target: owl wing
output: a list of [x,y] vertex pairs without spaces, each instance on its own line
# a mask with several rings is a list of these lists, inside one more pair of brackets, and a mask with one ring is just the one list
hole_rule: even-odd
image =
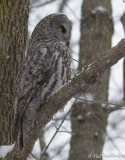
[[52,60],[50,60],[52,57],[50,53],[47,48],[41,46],[39,47],[38,47],[36,51],[29,54],[28,55],[25,60],[22,66],[20,71],[17,76],[17,78],[15,84],[15,97],[13,105],[14,112],[13,117],[14,120],[12,130],[13,139],[16,140],[17,138],[18,133],[22,117],[27,107],[29,102],[30,102],[34,95],[36,93],[40,86],[46,83],[46,79],[48,79],[52,74],[53,73],[52,69],[53,63],[52,65]]

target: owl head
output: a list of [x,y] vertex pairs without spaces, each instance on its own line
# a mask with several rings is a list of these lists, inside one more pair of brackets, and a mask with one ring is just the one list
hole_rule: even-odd
[[72,24],[71,22],[66,15],[62,14],[58,14],[53,18],[52,23],[52,25],[53,35],[60,41],[64,43],[69,46],[69,42],[71,37]]
[[36,26],[32,34],[30,41],[30,47],[32,47],[36,45],[40,42],[42,43],[44,40],[44,42],[47,41],[54,40],[65,43],[68,47],[71,36],[72,24],[71,22],[66,15],[62,14],[54,13],[55,14],[51,14],[42,19]]

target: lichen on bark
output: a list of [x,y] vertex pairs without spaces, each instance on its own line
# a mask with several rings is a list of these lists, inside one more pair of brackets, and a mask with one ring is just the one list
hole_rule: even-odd
[[1,0],[0,3],[0,145],[11,144],[11,134],[12,114],[12,108],[13,90],[12,90],[15,77],[16,77],[17,72],[21,65],[25,53],[27,34],[27,27],[29,4],[29,0]]

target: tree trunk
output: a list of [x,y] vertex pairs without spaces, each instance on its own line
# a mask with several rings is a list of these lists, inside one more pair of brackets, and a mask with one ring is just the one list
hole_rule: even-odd
[[[91,157],[91,160],[95,160],[102,151],[105,138],[105,130],[107,122],[108,113],[103,109],[102,105],[97,104],[93,103],[87,103],[89,102],[83,103],[82,101],[77,103],[77,104],[73,106],[73,110],[71,116],[72,122],[71,120],[73,134],[71,140],[71,146],[69,160],[85,160]],[[97,59],[100,55],[111,47],[111,39],[113,32],[113,22],[111,18],[111,2],[108,0],[103,1],[97,0],[84,0],[82,5],[81,28],[80,48],[79,59],[79,71],[84,66],[93,62],[93,60]],[[86,100],[86,97],[91,100],[108,101],[108,89],[109,77],[110,71],[108,70],[102,77],[100,81],[95,85],[88,90],[85,98],[83,93],[82,95]],[[102,159],[101,157],[97,159]]]
[[11,134],[12,114],[12,110],[13,90],[13,85],[17,72],[20,67],[25,54],[27,35],[28,14],[29,10],[29,0],[15,0],[17,1],[11,0],[1,0],[0,3],[0,145],[4,145],[11,144]]
[[[123,64],[123,100],[125,103],[125,59],[124,57]],[[125,33],[125,11],[121,18],[122,23],[123,25],[124,31]]]

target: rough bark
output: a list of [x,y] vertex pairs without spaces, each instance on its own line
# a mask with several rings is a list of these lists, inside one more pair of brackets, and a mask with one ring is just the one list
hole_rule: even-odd
[[[15,146],[14,150],[7,155],[4,159],[7,160],[13,159],[26,157],[31,151],[34,144],[36,140],[40,134],[42,128],[52,119],[53,115],[59,111],[70,99],[78,94],[78,93],[85,92],[87,88],[91,86],[97,82],[100,79],[101,75],[113,65],[119,61],[119,60],[125,56],[125,40],[122,40],[119,44],[108,51],[98,59],[94,61],[92,65],[84,71],[83,71],[78,75],[73,78],[68,84],[63,87],[53,95],[45,105],[41,107],[41,108],[38,113],[37,120],[37,122],[34,127],[26,136],[24,142],[24,147],[23,151],[19,151],[17,147]],[[101,108],[104,109],[105,111],[105,108]]]
[[[84,65],[91,63],[97,58],[102,55],[103,52],[111,48],[111,39],[113,32],[113,22],[111,18],[111,2],[108,0],[103,1],[101,0],[84,0],[82,5],[81,28],[80,48],[79,59],[79,70],[81,70]],[[102,152],[102,150],[105,138],[105,130],[107,123],[108,112],[103,110],[101,104],[95,104],[93,103],[89,104],[84,102],[79,102],[72,107],[74,108],[71,115],[71,119],[73,119],[72,124],[72,129],[73,135],[71,139],[71,144],[70,155],[69,160],[76,160],[74,159],[85,160],[89,158],[94,159],[96,157],[89,157],[90,154],[98,154]],[[110,70],[107,70],[100,80],[92,87],[87,90],[88,95],[89,94],[93,101],[95,100],[104,101],[108,101],[108,86]],[[80,116],[83,120],[79,120]],[[75,122],[74,119],[78,119]],[[80,95],[83,96],[83,94]]]
[[26,46],[27,30],[28,10],[29,4],[29,0],[16,0],[18,1],[12,0],[1,0],[0,3],[0,145],[9,144],[11,143],[11,134],[12,114],[12,105],[13,93],[12,89],[13,87],[14,79],[24,57],[25,50]]

